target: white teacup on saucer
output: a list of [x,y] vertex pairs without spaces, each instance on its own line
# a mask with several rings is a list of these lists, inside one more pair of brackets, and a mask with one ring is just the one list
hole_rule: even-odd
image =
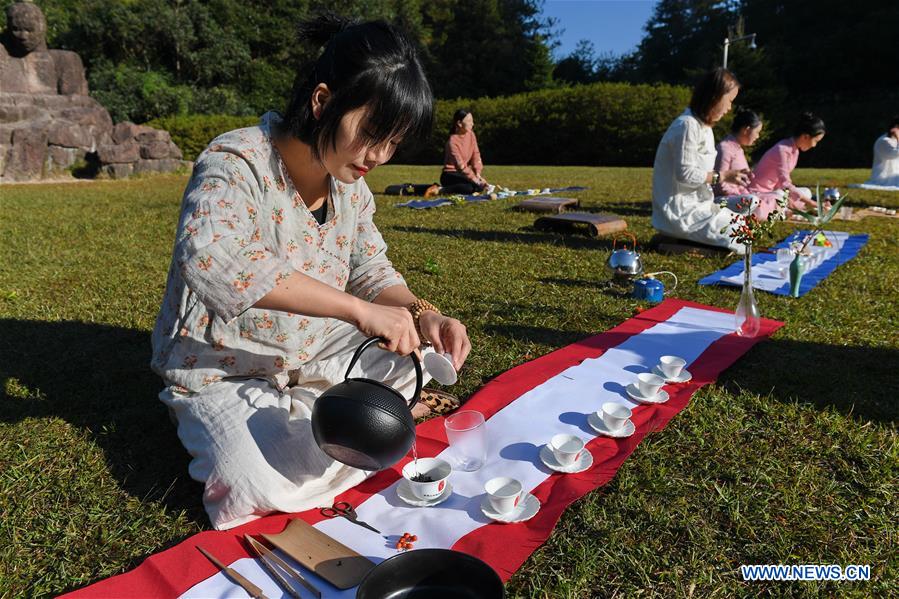
[[620,403],[616,402],[604,402],[601,408],[600,416],[607,429],[611,431],[616,431],[622,427],[628,422],[632,415],[632,410]]
[[523,522],[532,518],[538,513],[541,505],[539,500],[532,494],[528,493],[524,493],[522,498],[517,506],[510,511],[506,512],[500,512],[495,510],[489,499],[489,495],[485,496],[480,507],[483,514],[489,518],[496,521],[506,523],[512,523]]
[[441,496],[447,484],[447,479],[452,471],[451,465],[445,460],[438,458],[421,458],[416,461],[410,461],[402,468],[402,474],[414,496],[421,500],[431,501]]
[[584,441],[575,435],[565,434],[556,434],[550,441],[549,446],[555,459],[560,465],[566,466],[576,462],[584,448]]
[[641,373],[637,375],[637,386],[641,395],[645,397],[653,397],[659,394],[660,390],[665,383],[665,379],[657,375],[650,373]]
[[488,503],[496,513],[503,514],[510,512],[517,507],[523,495],[523,489],[521,483],[516,479],[509,477],[496,477],[490,480],[485,484],[485,488]]
[[580,452],[576,460],[569,464],[563,464],[559,463],[551,448],[548,444],[540,448],[539,456],[544,465],[553,470],[564,473],[577,473],[582,472],[590,468],[593,464],[593,457],[589,450],[585,448]]
[[588,425],[599,434],[609,437],[618,438],[625,438],[635,434],[635,423],[631,420],[627,420],[625,424],[616,430],[610,430],[602,419],[600,412],[594,412],[588,415]]
[[665,378],[667,383],[683,383],[692,380],[692,373],[686,369],[683,369],[680,373],[678,377],[674,378],[667,378],[664,374],[658,365],[654,367],[653,372],[654,373]]
[[658,366],[664,375],[664,379],[677,379],[686,365],[686,360],[680,357],[671,355],[666,355],[661,357]]
[[666,390],[660,390],[656,395],[650,396],[643,395],[637,385],[632,383],[626,387],[626,394],[632,399],[640,403],[665,403],[670,397]]

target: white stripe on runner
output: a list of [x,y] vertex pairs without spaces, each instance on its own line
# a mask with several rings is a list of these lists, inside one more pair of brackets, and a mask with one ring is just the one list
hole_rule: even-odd
[[[550,476],[538,457],[539,448],[557,433],[575,434],[587,442],[596,437],[586,424],[586,414],[598,410],[605,401],[616,401],[633,408],[635,404],[625,395],[625,386],[636,382],[637,373],[650,371],[662,355],[672,354],[684,357],[689,365],[713,343],[735,329],[733,314],[684,307],[667,320],[631,337],[598,357],[569,368],[525,393],[487,420],[488,456],[486,465],[475,472],[454,471],[449,480],[453,487],[453,496],[438,506],[423,508],[410,507],[396,496],[397,482],[356,506],[358,517],[381,531],[384,536],[366,530],[340,518],[318,522],[315,527],[377,563],[397,553],[394,545],[396,537],[407,531],[418,536],[415,548],[448,548],[465,535],[490,522],[480,511],[485,481],[496,476],[511,476],[518,479],[526,490],[531,491]],[[182,597],[245,597],[244,592],[219,573],[186,590]],[[282,596],[281,590],[254,558],[243,558],[230,566],[260,586],[270,598]],[[354,597],[356,588],[340,591],[304,569],[303,573],[322,591],[324,597]],[[448,448],[439,455],[447,459]]]

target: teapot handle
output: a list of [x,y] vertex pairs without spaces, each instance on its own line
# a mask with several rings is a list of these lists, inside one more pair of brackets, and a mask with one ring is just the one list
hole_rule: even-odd
[[[416,387],[413,396],[408,405],[410,411],[419,400],[423,384],[423,376],[420,361],[414,352],[409,355],[413,362],[416,374]],[[355,351],[347,370],[345,374],[345,379],[348,379],[351,372],[363,352],[374,344],[381,342],[386,343],[388,340],[378,337],[370,337],[363,342]]]
[[632,241],[633,246],[632,250],[636,252],[636,238],[634,234],[629,232],[620,232],[614,236],[613,241],[613,252],[616,248],[616,244],[618,239],[622,237],[630,237]]

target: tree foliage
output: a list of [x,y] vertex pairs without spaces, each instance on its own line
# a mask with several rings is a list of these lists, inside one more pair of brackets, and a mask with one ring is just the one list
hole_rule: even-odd
[[828,139],[802,159],[804,165],[864,166],[870,164],[872,143],[899,107],[899,46],[896,41],[896,25],[899,21],[899,3],[894,0],[867,0],[853,3],[842,0],[660,0],[645,27],[645,34],[636,51],[608,64],[598,80],[691,84],[697,74],[722,63],[724,38],[756,32],[758,49],[750,50],[745,42],[730,44],[728,67],[735,72],[743,85],[736,103],[763,112],[771,135],[776,138],[788,135],[794,119],[804,109],[819,113],[828,125]]
[[421,49],[425,67],[438,97],[483,97],[536,89],[550,85],[552,66],[545,24],[539,18],[540,1],[534,0],[244,0],[37,0],[47,17],[50,46],[78,51],[86,65],[92,93],[109,108],[115,120],[143,121],[160,116],[191,113],[255,114],[282,107],[300,67],[318,51],[298,42],[294,27],[301,19],[325,10],[360,19],[385,19],[401,27]]

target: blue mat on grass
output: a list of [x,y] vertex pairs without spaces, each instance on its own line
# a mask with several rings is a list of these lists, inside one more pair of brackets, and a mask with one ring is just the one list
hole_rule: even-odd
[[[431,199],[412,200],[405,202],[395,204],[395,207],[404,207],[416,209],[426,209],[450,205],[454,202],[448,198],[435,198]],[[534,197],[562,192],[576,191],[580,191],[588,189],[587,187],[575,186],[560,188],[553,188],[545,193],[531,194],[526,191],[517,191],[509,194],[499,193],[497,199],[502,199],[511,197],[526,196]],[[477,203],[491,200],[490,196],[486,194],[480,195],[468,195],[462,196],[466,202]]]
[[[843,232],[825,231],[826,236],[834,243],[834,248],[820,249],[827,251],[825,260],[804,274],[800,282],[799,297],[803,296],[833,272],[836,268],[855,257],[870,238],[867,234],[850,234]],[[789,275],[785,278],[778,273],[788,262],[778,264],[774,253],[756,254],[752,256],[753,274],[753,288],[763,290],[773,294],[790,296]],[[699,285],[723,285],[741,287],[744,269],[742,260],[699,280]],[[788,248],[791,242],[801,241],[808,231],[796,231],[771,249]]]

